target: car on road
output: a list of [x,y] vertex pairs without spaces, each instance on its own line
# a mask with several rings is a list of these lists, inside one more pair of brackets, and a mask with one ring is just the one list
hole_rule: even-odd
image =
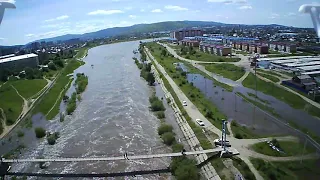
[[182,104],[184,105],[182,106],[187,106],[187,102],[185,101],[184,100]]
[[[215,139],[214,142],[215,146],[222,146],[222,142],[221,139]],[[226,142],[226,147],[231,147],[230,143],[227,139],[226,141],[225,144]]]
[[204,122],[199,119],[196,119],[196,122],[201,126],[205,126]]

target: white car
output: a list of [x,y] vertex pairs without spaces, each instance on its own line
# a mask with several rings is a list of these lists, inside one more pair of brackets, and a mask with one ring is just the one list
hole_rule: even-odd
[[196,122],[201,126],[205,126],[205,124],[203,123],[204,122],[199,119],[196,119]]
[[187,106],[187,102],[185,101],[184,100],[182,104],[184,105],[182,106]]

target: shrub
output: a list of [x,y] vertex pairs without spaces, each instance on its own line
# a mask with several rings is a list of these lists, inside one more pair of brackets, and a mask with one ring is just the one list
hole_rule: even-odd
[[165,144],[170,146],[171,145],[175,142],[175,138],[173,133],[171,132],[167,132],[163,134],[162,133],[161,137],[163,141]]
[[9,118],[7,118],[6,121],[6,125],[8,125],[9,126],[14,124],[15,122],[13,119]]
[[243,137],[240,133],[236,133],[235,136],[235,138],[239,139],[243,139]]
[[156,113],[157,118],[160,119],[164,119],[165,117],[165,115],[164,111],[160,111]]
[[47,141],[49,145],[54,145],[56,141],[56,139],[54,135],[53,134],[47,137]]
[[19,137],[23,137],[24,136],[24,132],[23,132],[19,130],[17,133],[18,138]]
[[213,116],[213,115],[212,111],[208,110],[209,111],[206,111],[205,117],[210,118],[214,117]]
[[163,123],[164,124],[160,124],[162,125],[158,128],[158,134],[161,135],[167,132],[172,132],[173,128],[171,125]]
[[183,144],[176,143],[172,146],[172,150],[175,154],[177,152],[181,152],[184,148]]
[[45,129],[41,127],[37,127],[36,129],[35,127],[35,133],[37,138],[41,138],[45,137],[46,133],[46,130]]

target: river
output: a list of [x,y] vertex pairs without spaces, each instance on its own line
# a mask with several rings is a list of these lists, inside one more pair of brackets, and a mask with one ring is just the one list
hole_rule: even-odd
[[[159,88],[151,88],[147,85],[146,81],[140,78],[140,72],[132,59],[134,55],[133,50],[138,48],[139,41],[134,41],[100,46],[90,49],[87,56],[84,60],[86,64],[77,69],[74,73],[83,72],[89,77],[89,83],[86,90],[82,95],[82,99],[72,116],[66,116],[65,121],[60,124],[58,115],[53,121],[45,121],[43,116],[40,114],[33,116],[34,127],[39,126],[45,127],[48,131],[59,131],[61,136],[53,146],[48,145],[46,140],[38,140],[34,138],[33,129],[29,130],[21,140],[15,139],[10,142],[17,145],[20,141],[25,143],[27,147],[18,158],[38,158],[42,156],[46,158],[69,157],[119,156],[123,156],[126,151],[128,155],[170,152],[170,149],[163,144],[157,133],[157,128],[160,122],[149,109],[149,103],[148,98],[154,90],[161,97],[163,94]],[[134,161],[100,162],[70,163],[51,163],[47,169],[40,169],[37,164],[21,164],[13,166],[12,171],[27,172],[60,173],[101,173],[127,171],[160,169],[168,167],[170,163],[170,159],[150,159],[152,160]],[[165,178],[157,175],[142,176],[145,179],[154,179]],[[2,145],[0,149],[5,149],[12,145],[8,142]],[[167,117],[173,116],[173,111],[166,112]],[[174,119],[168,118],[170,122],[174,123]],[[67,93],[70,94],[73,88]]]

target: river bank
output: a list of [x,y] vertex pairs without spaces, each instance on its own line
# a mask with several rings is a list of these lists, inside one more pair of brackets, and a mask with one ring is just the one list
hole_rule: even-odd
[[[25,133],[23,141],[28,145],[21,153],[20,158],[53,157],[84,157],[108,155],[110,156],[119,155],[123,155],[125,151],[129,154],[142,154],[151,153],[155,154],[163,151],[164,146],[157,134],[157,129],[159,121],[148,109],[149,104],[147,94],[151,94],[150,90],[145,81],[140,78],[140,73],[135,65],[132,61],[133,50],[137,49],[139,42],[136,41],[100,46],[93,48],[88,51],[88,55],[84,60],[86,64],[75,70],[74,74],[83,73],[88,77],[89,83],[85,91],[82,95],[82,99],[71,116],[65,116],[65,119],[61,124],[58,115],[52,121],[46,121],[42,114],[38,114],[32,118],[33,127],[37,126],[41,126],[50,131],[55,132],[60,131],[60,136],[55,145],[49,146],[46,141],[41,141],[34,139],[34,132],[30,131],[31,136]],[[13,171],[26,172],[36,172],[65,173],[106,172],[106,168],[110,172],[128,171],[165,168],[169,166],[169,162],[161,159],[155,159],[151,160],[116,162],[109,163],[95,162],[88,164],[81,163],[61,164],[51,163],[48,168],[43,170],[39,169],[37,164],[31,164],[17,165],[13,166]],[[75,89],[72,85],[65,95],[70,96]],[[148,179],[159,179],[159,175],[149,175]],[[16,142],[15,136],[11,142]],[[153,147],[150,152],[150,147]]]

